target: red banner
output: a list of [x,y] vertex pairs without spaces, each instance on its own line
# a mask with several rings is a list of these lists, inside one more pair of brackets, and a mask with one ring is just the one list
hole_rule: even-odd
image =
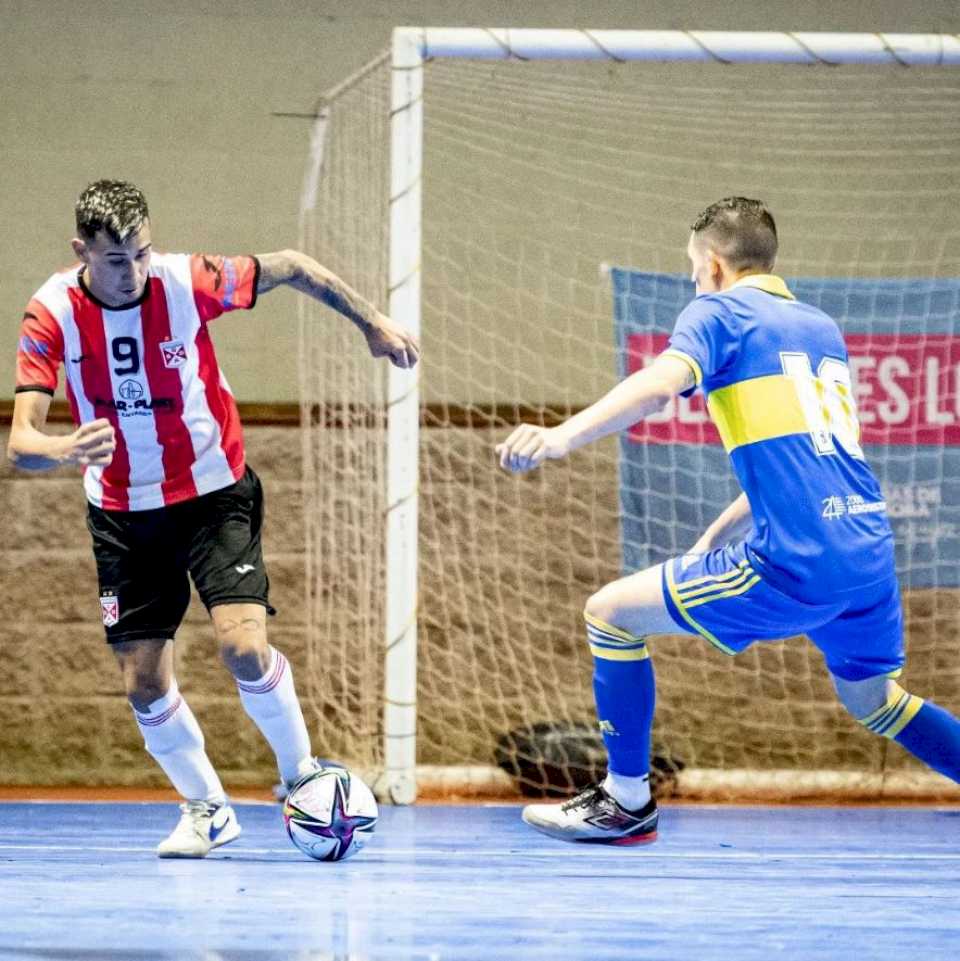
[[[851,373],[861,426],[863,443],[885,445],[960,445],[960,338],[944,335],[888,334],[847,334],[846,339]],[[669,443],[720,444],[720,438],[710,420],[701,395],[697,392],[692,398],[675,398],[664,411],[634,426],[628,434],[637,443]],[[646,365],[667,346],[666,334],[631,334],[628,339],[628,371],[632,373]]]

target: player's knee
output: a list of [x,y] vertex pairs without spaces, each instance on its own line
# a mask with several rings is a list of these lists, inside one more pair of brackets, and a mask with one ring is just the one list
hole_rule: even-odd
[[141,713],[147,712],[150,705],[164,697],[169,689],[172,680],[153,671],[133,669],[124,671],[124,679],[127,698],[134,709]]
[[832,674],[832,678],[838,698],[845,708],[856,720],[861,721],[878,711],[886,705],[893,690],[899,690],[892,680],[884,676],[880,676],[852,682]]
[[617,622],[621,609],[612,590],[610,590],[608,585],[595,592],[587,601],[583,611],[585,618],[592,619],[614,626],[618,626]]
[[230,672],[239,678],[249,680],[261,677],[270,665],[270,651],[263,625],[254,619],[232,618],[221,618],[214,621],[216,634],[219,643],[221,659]]

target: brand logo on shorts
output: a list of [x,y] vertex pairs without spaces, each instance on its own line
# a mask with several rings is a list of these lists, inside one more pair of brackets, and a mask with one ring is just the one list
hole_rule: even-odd
[[187,362],[187,355],[184,343],[180,340],[173,340],[165,342],[161,342],[159,346],[161,350],[165,368],[178,368],[184,366]]
[[254,571],[255,569],[254,565],[248,564],[241,565],[235,566],[235,570],[242,575]]
[[114,595],[109,594],[100,596],[100,602],[103,625],[107,627],[116,625],[119,620],[119,605],[118,598]]

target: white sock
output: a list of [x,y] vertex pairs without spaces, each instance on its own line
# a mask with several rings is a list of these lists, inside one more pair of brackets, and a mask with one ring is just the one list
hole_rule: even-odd
[[271,662],[263,677],[254,681],[237,681],[240,697],[245,710],[267,740],[276,755],[281,778],[288,783],[295,781],[311,767],[311,753],[309,737],[299,702],[297,698],[289,662],[280,652],[271,647]]
[[222,785],[205,751],[204,738],[194,715],[179,691],[177,684],[174,680],[165,696],[151,703],[143,714],[134,708],[135,719],[144,738],[146,750],[159,764],[177,791],[187,800],[202,800],[217,804],[225,803],[226,798]]
[[629,811],[636,811],[642,808],[650,801],[651,797],[648,774],[632,777],[620,775],[609,771],[602,786],[622,807]]

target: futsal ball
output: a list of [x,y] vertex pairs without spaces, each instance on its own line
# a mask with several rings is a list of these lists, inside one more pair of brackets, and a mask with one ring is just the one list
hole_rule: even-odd
[[378,807],[370,788],[356,775],[343,768],[323,768],[305,777],[294,786],[283,805],[283,816],[287,832],[296,847],[311,858],[323,861],[339,861],[352,856],[366,844],[373,832],[378,818]]

